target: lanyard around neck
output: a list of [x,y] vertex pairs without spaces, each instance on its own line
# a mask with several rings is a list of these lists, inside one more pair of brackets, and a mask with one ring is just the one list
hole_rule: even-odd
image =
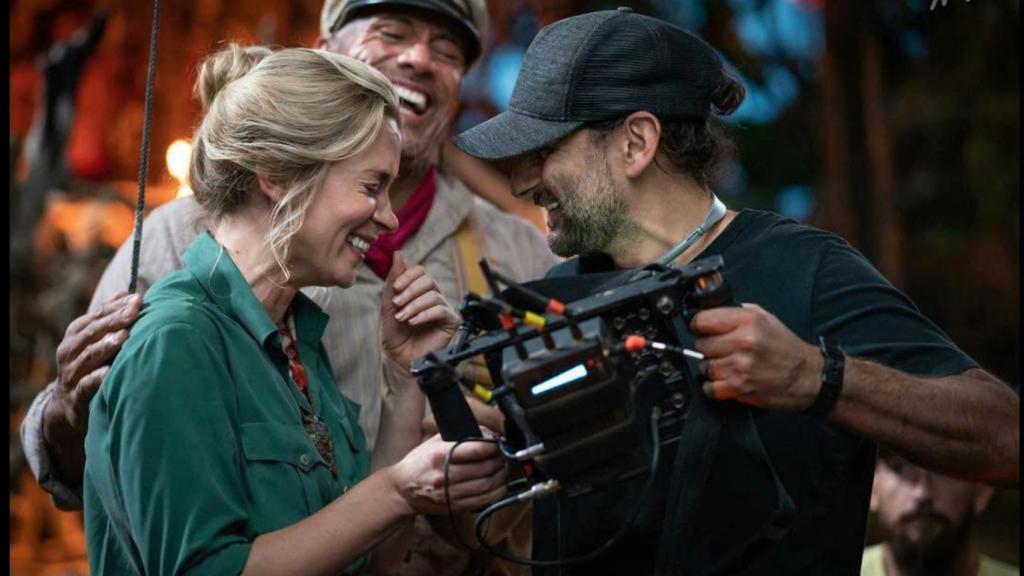
[[726,213],[726,206],[717,197],[713,192],[709,192],[712,203],[702,223],[700,224],[678,244],[655,261],[656,263],[668,266],[684,252],[705,235],[707,231],[723,218]]

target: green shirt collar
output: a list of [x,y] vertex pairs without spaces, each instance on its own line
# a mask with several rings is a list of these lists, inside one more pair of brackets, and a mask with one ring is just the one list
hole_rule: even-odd
[[[277,328],[255,296],[251,288],[229,255],[212,237],[209,232],[205,231],[198,235],[183,257],[184,266],[192,274],[209,297],[224,313],[238,322],[262,346],[266,346],[268,339],[277,335]],[[328,320],[327,316],[311,299],[297,291],[292,305],[297,333],[296,337],[300,342],[317,348]],[[276,346],[280,346],[279,341],[275,339]]]

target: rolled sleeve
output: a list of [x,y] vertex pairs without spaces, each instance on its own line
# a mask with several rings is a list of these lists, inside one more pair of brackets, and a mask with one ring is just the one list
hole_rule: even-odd
[[832,335],[849,355],[868,359],[914,375],[937,377],[957,374],[980,365],[955,345],[939,327],[922,315],[911,300],[892,285],[858,252],[846,243],[831,243],[821,259],[815,279],[812,321],[817,335]]
[[82,486],[70,487],[57,476],[55,464],[48,450],[44,435],[43,418],[47,406],[52,399],[55,383],[51,382],[34,399],[20,427],[20,436],[26,461],[43,490],[51,494],[55,506],[62,510],[77,510],[82,508]]

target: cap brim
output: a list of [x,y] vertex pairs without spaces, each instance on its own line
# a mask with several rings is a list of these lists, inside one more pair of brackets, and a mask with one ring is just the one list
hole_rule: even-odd
[[481,33],[476,24],[469,15],[459,13],[456,9],[446,3],[435,0],[360,0],[356,2],[350,2],[343,13],[335,30],[344,22],[349,21],[355,14],[403,6],[445,16],[461,27],[467,36],[467,41],[471,44],[467,47],[466,60],[467,68],[472,65],[480,54],[482,48],[480,39]]
[[582,126],[583,121],[555,121],[531,117],[511,110],[502,113],[458,135],[452,142],[461,150],[472,156],[483,159],[493,160],[509,158],[533,151],[560,139]]

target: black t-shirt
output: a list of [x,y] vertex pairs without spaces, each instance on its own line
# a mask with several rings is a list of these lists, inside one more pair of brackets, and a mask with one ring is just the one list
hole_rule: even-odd
[[[771,313],[806,342],[816,344],[820,334],[835,337],[848,356],[864,358],[916,375],[945,376],[978,366],[936,326],[921,315],[913,303],[893,286],[858,252],[838,236],[765,212],[744,209],[698,258],[721,254],[725,264],[724,274],[739,302],[756,303]],[[746,575],[859,575],[875,455],[875,444],[818,418],[797,413],[755,411],[755,423],[766,451],[796,507],[796,519],[786,536],[739,573]],[[754,533],[754,522],[764,518],[764,505],[774,500],[770,482],[728,443],[722,442],[710,473],[693,534],[704,555],[711,559],[735,546],[739,535]],[[534,503],[534,558],[548,560],[585,553],[604,542],[637,505],[643,478],[571,500],[545,499]],[[646,503],[632,529],[610,550],[592,562],[578,566],[534,569],[534,574],[653,574],[675,448],[663,449],[654,494]],[[581,274],[581,263],[577,258],[555,267],[548,277]]]

